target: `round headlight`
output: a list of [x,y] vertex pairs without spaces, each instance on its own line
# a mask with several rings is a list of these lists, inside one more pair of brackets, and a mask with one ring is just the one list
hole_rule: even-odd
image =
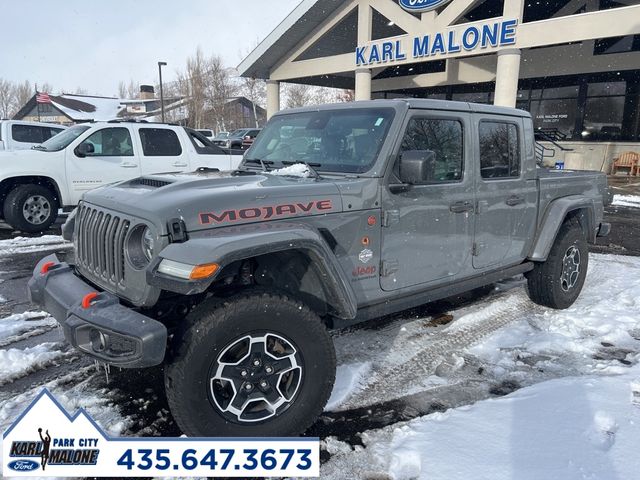
[[155,242],[153,235],[151,231],[148,227],[145,227],[144,231],[142,235],[142,250],[144,254],[148,261],[151,261],[154,252]]
[[131,230],[127,238],[127,246],[126,251],[129,262],[135,269],[142,269],[147,267],[154,256],[155,240],[151,229],[143,224],[139,224]]

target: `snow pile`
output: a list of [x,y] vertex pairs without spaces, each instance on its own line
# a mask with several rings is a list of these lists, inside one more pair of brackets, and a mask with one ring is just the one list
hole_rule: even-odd
[[633,207],[640,208],[640,196],[628,195],[615,195],[614,198],[613,205],[622,206]]
[[272,175],[281,176],[290,176],[297,177],[306,178],[312,175],[311,171],[307,165],[301,163],[297,163],[280,169],[277,169],[266,172]]
[[336,372],[336,378],[331,396],[325,408],[325,411],[331,411],[339,407],[352,395],[353,391],[359,388],[361,383],[365,376],[369,375],[371,370],[371,362],[339,365]]
[[32,238],[26,237],[17,237],[6,240],[0,240],[0,257],[10,256],[16,254],[35,252],[43,252],[51,250],[58,250],[64,248],[72,248],[72,244],[65,241],[61,236],[49,235]]
[[37,312],[27,312],[11,315],[0,320],[0,347],[4,346],[34,335],[43,333],[48,330],[54,328],[57,324],[54,318],[50,317],[48,313],[43,311]]
[[[640,473],[640,456],[636,455],[640,434],[640,409],[630,401],[630,384],[640,376],[640,368],[636,367],[625,375],[610,377],[571,378],[554,380],[523,389],[506,397],[483,401],[471,406],[434,414],[413,421],[400,427],[392,427],[363,435],[366,451],[358,453],[361,462],[368,461],[372,472],[386,473],[395,480],[412,479],[525,479],[633,479]],[[340,461],[336,460],[322,475],[339,478]]]
[[73,355],[71,351],[64,352],[55,348],[60,346],[59,343],[48,342],[24,349],[0,349],[0,385],[6,384],[31,372],[49,365],[54,362],[68,356]]
[[553,362],[546,360],[563,357],[575,373],[588,373],[596,371],[604,373],[616,373],[632,362],[638,347],[637,340],[640,335],[640,258],[610,255],[591,255],[589,271],[584,289],[575,304],[567,310],[559,311],[544,309],[524,315],[508,328],[504,329],[468,351],[492,364],[493,373],[498,375],[515,367],[530,358],[535,357],[529,363],[543,369],[554,368]]

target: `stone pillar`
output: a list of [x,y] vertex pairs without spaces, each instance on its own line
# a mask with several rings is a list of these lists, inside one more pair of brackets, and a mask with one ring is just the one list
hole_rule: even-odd
[[516,105],[520,67],[521,51],[518,49],[507,49],[497,52],[497,59],[495,97],[494,104],[500,106],[515,107]]
[[280,82],[272,80],[267,80],[267,120],[276,113],[280,110]]
[[355,71],[355,101],[366,100],[371,100],[372,78],[371,69],[361,68]]

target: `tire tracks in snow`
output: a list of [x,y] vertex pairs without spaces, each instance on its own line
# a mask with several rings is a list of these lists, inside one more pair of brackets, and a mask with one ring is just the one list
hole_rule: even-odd
[[[518,291],[501,294],[491,299],[489,304],[464,315],[456,320],[443,331],[432,338],[414,338],[414,342],[428,342],[421,346],[407,359],[399,363],[391,361],[389,365],[373,366],[374,373],[367,382],[340,406],[340,411],[362,408],[375,404],[381,399],[387,402],[408,395],[422,381],[433,375],[438,367],[449,359],[453,353],[471,346],[485,337],[527,314],[541,310],[529,300],[523,289]],[[409,344],[405,348],[412,348]],[[407,344],[413,339],[409,338]]]

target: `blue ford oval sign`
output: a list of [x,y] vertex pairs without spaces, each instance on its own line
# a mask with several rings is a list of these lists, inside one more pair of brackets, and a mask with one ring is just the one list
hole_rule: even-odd
[[398,0],[401,7],[408,11],[416,13],[429,11],[434,9],[452,0]]
[[24,459],[16,460],[8,463],[8,467],[12,470],[17,471],[32,471],[38,468],[39,464],[35,461]]

